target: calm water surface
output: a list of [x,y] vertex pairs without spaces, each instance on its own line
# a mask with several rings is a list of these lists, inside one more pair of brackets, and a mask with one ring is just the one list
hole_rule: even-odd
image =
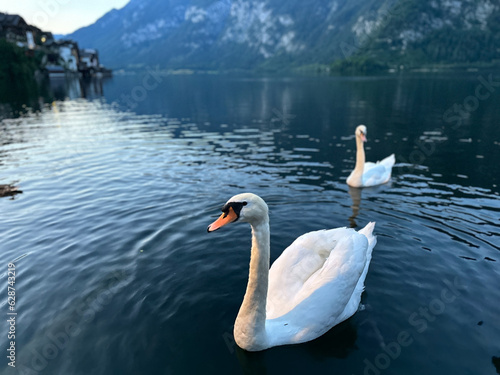
[[[50,103],[38,102],[18,111],[12,106],[2,106],[0,157],[0,183],[17,182],[24,192],[13,199],[0,198],[0,273],[6,286],[7,263],[15,261],[17,272],[16,370],[3,359],[0,374],[373,374],[497,374],[500,354],[500,195],[500,90],[495,89],[486,100],[473,100],[478,76],[418,76],[355,78],[305,77],[283,78],[250,78],[207,76],[155,77],[155,89],[143,89],[146,74],[91,83],[53,82]],[[248,274],[250,231],[246,225],[235,225],[209,235],[206,230],[228,197],[247,190],[259,194],[270,204],[272,262],[299,235],[312,230],[344,226],[360,227],[375,220],[377,240],[360,312],[319,339],[303,345],[281,347],[251,354],[236,348],[231,329],[244,293]],[[367,159],[375,161],[395,152],[398,161],[389,184],[361,191],[348,189],[344,182],[354,164],[354,128],[362,122],[368,126]],[[456,104],[465,105],[469,110],[460,121],[442,116]],[[7,352],[7,322],[0,331],[1,348]],[[7,320],[7,290],[2,288],[2,313]]]

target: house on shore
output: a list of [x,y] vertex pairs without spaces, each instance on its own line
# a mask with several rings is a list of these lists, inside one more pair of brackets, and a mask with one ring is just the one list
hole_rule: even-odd
[[111,70],[107,69],[100,63],[98,51],[95,49],[80,49],[80,71],[88,75],[96,75],[94,74],[106,76],[111,75]]
[[[41,44],[42,34],[44,34],[40,29],[34,26],[27,24],[21,16],[8,14],[0,12],[0,38],[4,38],[9,42],[15,44],[20,47],[23,47],[29,50],[33,50]],[[51,33],[45,33],[50,35],[50,37],[53,38]]]
[[46,55],[43,63],[47,72],[48,72],[49,76],[63,76],[67,74],[79,74],[79,64],[80,58],[78,44],[72,41],[56,41],[52,39],[46,39],[44,43],[44,47],[46,51]]
[[94,49],[80,49],[77,42],[70,40],[55,40],[52,33],[43,31],[26,23],[22,16],[0,13],[0,38],[4,38],[9,42],[26,49],[26,54],[32,56],[38,53],[44,55],[41,59],[42,63],[41,69],[46,71],[49,76],[53,76],[78,75],[86,77],[111,75],[111,70],[105,68],[99,61],[98,51]]
[[81,62],[80,50],[77,43],[73,41],[69,40],[62,40],[54,42],[58,48],[58,52],[60,60],[61,65],[68,71],[75,73],[79,72],[79,66]]

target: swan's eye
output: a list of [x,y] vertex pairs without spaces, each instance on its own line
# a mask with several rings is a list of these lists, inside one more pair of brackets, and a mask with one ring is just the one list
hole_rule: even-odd
[[[230,208],[232,208],[239,219],[240,212],[243,206],[247,205],[249,203],[245,202],[230,202],[223,206],[222,211],[224,213],[224,217],[225,217],[229,214],[230,210]],[[235,222],[237,220],[236,218]]]

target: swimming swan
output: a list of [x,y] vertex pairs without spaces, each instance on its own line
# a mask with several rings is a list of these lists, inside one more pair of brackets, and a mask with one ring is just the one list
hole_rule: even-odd
[[355,167],[347,179],[347,184],[352,187],[366,187],[378,185],[385,183],[390,179],[393,166],[395,162],[395,156],[393,154],[376,163],[369,162],[365,162],[365,155],[363,143],[366,142],[366,138],[367,130],[365,125],[359,125],[356,129],[355,133],[356,137],[356,144],[357,150]]
[[340,228],[310,232],[299,237],[285,250],[269,270],[270,248],[270,237],[268,207],[264,200],[258,196],[250,193],[233,196],[222,208],[222,215],[206,229],[209,233],[235,221],[249,222],[252,230],[252,243],[249,276],[246,292],[234,325],[234,338],[240,348],[250,351],[258,351],[281,345],[303,343],[319,337],[336,325],[350,317],[357,311],[364,288],[364,282],[377,238],[372,233],[376,223],[370,223],[357,233],[354,229]]

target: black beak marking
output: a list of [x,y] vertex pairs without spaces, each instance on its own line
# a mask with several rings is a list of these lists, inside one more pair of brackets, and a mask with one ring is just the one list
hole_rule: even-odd
[[229,202],[222,207],[222,212],[224,213],[224,217],[226,217],[227,216],[229,212],[229,208],[233,208],[233,209],[237,216],[237,219],[235,220],[236,222],[239,218],[242,207],[246,205],[248,203],[246,202]]

